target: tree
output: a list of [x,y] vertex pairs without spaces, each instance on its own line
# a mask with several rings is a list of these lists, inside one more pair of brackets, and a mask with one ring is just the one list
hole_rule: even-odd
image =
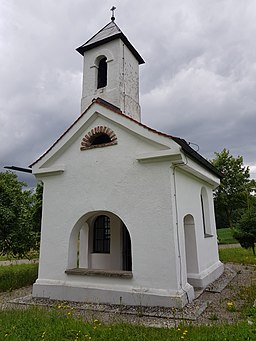
[[232,227],[235,215],[237,215],[236,220],[240,217],[242,212],[238,212],[242,208],[246,208],[248,204],[248,197],[250,194],[250,180],[249,167],[245,167],[243,164],[243,157],[239,156],[236,158],[231,155],[227,149],[223,149],[223,151],[219,153],[215,153],[215,158],[211,161],[214,166],[223,174],[220,185],[215,192],[214,198],[216,211],[220,216],[224,214],[224,219],[226,222],[228,227]]
[[23,190],[23,188],[26,184],[17,180],[17,176],[13,173],[7,172],[5,173],[0,173],[0,253],[20,257],[25,255],[34,247],[36,234],[33,230],[31,209],[32,205],[32,197],[30,191]]
[[235,229],[233,234],[235,239],[237,239],[241,245],[243,247],[247,249],[252,248],[254,256],[255,254],[256,232],[256,211],[247,211],[242,217],[239,222],[236,229]]

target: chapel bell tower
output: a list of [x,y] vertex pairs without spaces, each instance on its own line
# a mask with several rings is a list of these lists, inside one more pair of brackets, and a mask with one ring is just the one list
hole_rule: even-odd
[[84,58],[83,81],[81,107],[81,112],[85,111],[91,103],[93,99],[99,97],[120,108],[123,113],[139,121],[140,121],[139,88],[139,67],[144,61],[140,55],[115,23],[114,10],[113,6],[111,22],[109,23],[84,44],[76,49]]

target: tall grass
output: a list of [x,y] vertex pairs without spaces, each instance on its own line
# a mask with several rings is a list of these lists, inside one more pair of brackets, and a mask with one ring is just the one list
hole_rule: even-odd
[[90,323],[86,323],[80,318],[74,318],[71,311],[58,311],[56,308],[51,311],[37,308],[30,308],[22,312],[18,310],[0,311],[0,340],[34,340],[47,340],[51,341],[56,340],[77,340],[106,341],[110,340],[131,341],[149,341],[188,340],[206,340],[210,341],[237,340],[255,340],[255,317],[253,317],[253,325],[250,325],[246,322],[230,325],[198,326],[188,326],[182,325],[177,328],[166,329],[160,328],[149,328],[125,324],[105,325],[96,320]]
[[33,284],[37,278],[38,270],[38,264],[17,264],[19,265],[14,264],[16,265],[0,266],[0,292],[3,291],[8,291],[29,285]]

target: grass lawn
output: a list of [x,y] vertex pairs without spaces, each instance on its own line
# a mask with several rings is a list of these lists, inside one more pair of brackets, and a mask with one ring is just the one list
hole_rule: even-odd
[[0,266],[0,292],[7,291],[11,291],[11,290],[20,288],[28,285],[32,285],[35,281],[37,279],[38,269],[38,264],[17,264],[19,265],[14,264],[16,265]]
[[63,311],[55,307],[49,311],[37,308],[30,308],[21,312],[18,310],[0,311],[0,340],[34,340],[47,340],[51,341],[56,340],[85,340],[106,341],[110,340],[135,341],[156,341],[161,340],[165,341],[172,340],[202,340],[212,341],[235,340],[255,340],[256,330],[255,324],[256,320],[256,315],[250,319],[254,322],[251,326],[246,322],[230,325],[198,326],[189,326],[181,325],[176,328],[167,329],[159,328],[153,328],[123,324],[108,325],[102,324],[97,319],[90,323],[86,323],[79,317],[73,317],[73,310],[67,310]]
[[[238,248],[219,249],[219,252],[220,260],[225,263],[226,262],[230,262],[244,264],[248,265],[251,264],[256,265],[256,256],[254,256],[252,250],[250,249],[246,249],[238,247]],[[255,339],[256,341],[256,336]]]
[[239,242],[237,240],[233,238],[232,231],[230,228],[223,228],[221,229],[217,229],[217,233],[219,244],[235,244]]
[[[110,340],[131,341],[146,341],[191,340],[195,341],[252,340],[256,340],[256,307],[252,307],[255,299],[256,289],[255,285],[241,291],[241,296],[246,295],[247,303],[240,311],[242,317],[244,321],[232,324],[214,324],[210,326],[192,326],[183,322],[175,328],[154,328],[128,324],[118,323],[118,314],[116,314],[116,324],[104,324],[97,320],[93,320],[89,323],[84,321],[80,315],[67,305],[57,305],[53,308],[47,309],[36,307],[30,307],[26,309],[18,309],[0,310],[0,340],[24,341],[45,340],[53,341],[76,340],[106,341]],[[21,264],[23,265],[0,266],[0,290],[10,290],[18,286],[30,284],[34,281],[37,276],[37,264]],[[231,248],[220,250],[220,257],[223,262],[237,262],[247,264],[256,264],[256,259],[251,250],[246,250],[242,248]],[[250,317],[250,324],[246,321]]]

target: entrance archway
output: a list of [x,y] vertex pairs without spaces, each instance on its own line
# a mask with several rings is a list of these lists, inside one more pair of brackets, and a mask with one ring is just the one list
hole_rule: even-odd
[[111,212],[105,211],[95,211],[86,214],[78,220],[71,232],[69,244],[68,269],[78,268],[83,269],[107,270],[132,271],[132,246],[130,234],[123,221],[116,215]]

